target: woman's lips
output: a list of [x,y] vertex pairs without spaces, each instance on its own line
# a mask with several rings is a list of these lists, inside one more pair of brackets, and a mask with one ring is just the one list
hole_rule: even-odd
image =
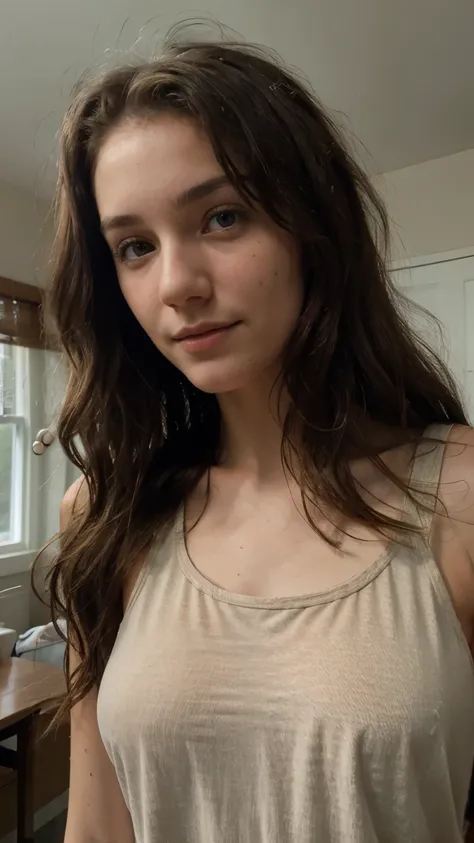
[[189,334],[189,335],[177,340],[181,346],[191,353],[197,353],[207,351],[215,348],[222,342],[237,325],[238,323],[209,329],[197,334]]

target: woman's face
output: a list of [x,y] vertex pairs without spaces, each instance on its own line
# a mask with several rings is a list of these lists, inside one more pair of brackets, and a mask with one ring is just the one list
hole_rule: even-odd
[[299,248],[292,236],[277,226],[260,208],[249,208],[224,176],[206,136],[192,119],[165,113],[149,120],[126,121],[110,132],[100,150],[95,173],[95,191],[103,232],[113,254],[120,287],[131,310],[156,347],[200,390],[217,394],[240,389],[278,374],[282,352],[300,313],[303,293]]

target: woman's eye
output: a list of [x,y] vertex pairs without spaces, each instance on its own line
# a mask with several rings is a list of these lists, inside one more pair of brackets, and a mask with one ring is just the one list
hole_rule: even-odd
[[132,262],[140,259],[144,257],[154,250],[154,247],[148,241],[142,240],[134,239],[132,240],[124,241],[114,253],[114,256],[119,257],[120,260],[127,262]]
[[207,225],[207,230],[212,231],[217,231],[232,228],[240,219],[240,213],[236,210],[228,209],[224,209],[213,214],[209,219]]

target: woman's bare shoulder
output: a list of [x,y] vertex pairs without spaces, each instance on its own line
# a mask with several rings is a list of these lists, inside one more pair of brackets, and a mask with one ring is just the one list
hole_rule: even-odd
[[87,484],[83,475],[74,481],[69,487],[64,495],[60,505],[60,527],[61,531],[66,528],[71,518],[75,514],[79,514],[87,511],[89,500],[89,493]]
[[440,481],[439,492],[440,500],[449,519],[456,524],[474,528],[474,428],[468,426],[456,425],[451,430],[447,439],[443,466]]
[[[67,490],[60,504],[60,528],[61,532],[65,530],[73,515],[86,515],[89,502],[89,493],[87,483],[83,475],[72,483]],[[144,565],[146,554],[141,554],[124,578],[123,587],[123,604],[124,612],[127,607],[136,584]]]
[[434,518],[431,541],[435,556],[449,591],[460,621],[471,646],[474,646],[474,429],[466,426],[455,425],[448,435],[440,480],[437,510]]

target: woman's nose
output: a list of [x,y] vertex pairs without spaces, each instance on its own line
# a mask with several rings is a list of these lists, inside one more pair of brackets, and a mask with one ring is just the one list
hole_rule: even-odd
[[174,244],[172,245],[162,245],[160,275],[160,298],[163,304],[169,307],[178,308],[182,306],[191,299],[209,299],[212,294],[212,286],[209,268],[204,265],[200,250],[190,248],[185,245]]

